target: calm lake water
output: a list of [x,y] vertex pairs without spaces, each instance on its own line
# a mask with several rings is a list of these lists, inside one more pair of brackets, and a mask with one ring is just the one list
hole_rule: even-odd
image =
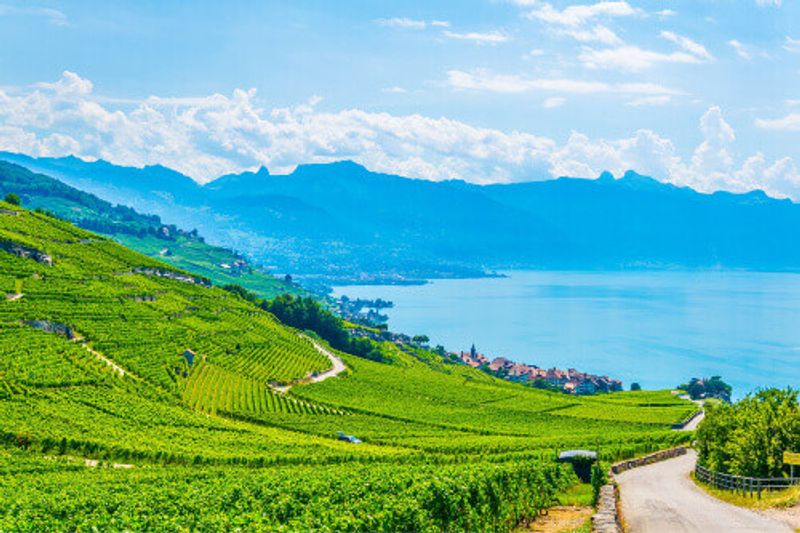
[[568,272],[514,271],[507,278],[460,280],[437,280],[422,286],[348,286],[335,288],[335,294],[366,298],[379,297],[393,301],[396,307],[388,310],[390,330],[412,334],[428,334],[433,344],[442,344],[450,351],[467,350],[472,343],[489,358],[500,356],[544,367],[574,368],[593,373],[607,374],[622,379],[627,386],[636,380],[646,388],[673,387],[693,376],[722,375],[733,387],[737,397],[760,386],[800,386],[800,274],[721,272]]

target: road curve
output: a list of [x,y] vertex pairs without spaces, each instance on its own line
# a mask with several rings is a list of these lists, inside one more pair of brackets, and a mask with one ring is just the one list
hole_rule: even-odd
[[697,454],[690,449],[687,454],[673,459],[630,470],[616,476],[619,485],[623,517],[630,533],[731,532],[792,533],[793,529],[784,523],[769,519],[754,512],[715,499],[696,486],[689,476],[695,464]]
[[700,423],[705,417],[705,411],[701,411],[697,414],[695,416],[679,429],[679,431],[693,431],[697,429]]
[[[310,342],[315,349],[330,360],[332,365],[330,369],[320,373],[311,374],[306,378],[308,383],[314,383],[323,381],[331,377],[335,377],[347,369],[342,359],[323,346],[315,340],[301,333],[300,337]],[[292,385],[279,385],[272,388],[283,393],[288,392]]]

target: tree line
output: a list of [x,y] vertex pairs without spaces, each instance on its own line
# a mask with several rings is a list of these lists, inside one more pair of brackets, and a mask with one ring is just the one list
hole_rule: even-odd
[[298,297],[288,294],[280,295],[271,300],[261,299],[255,294],[236,284],[230,284],[222,287],[226,290],[235,294],[269,312],[285,324],[298,329],[311,331],[326,341],[335,349],[374,361],[384,361],[385,357],[376,343],[370,339],[351,336],[343,320],[311,297]]

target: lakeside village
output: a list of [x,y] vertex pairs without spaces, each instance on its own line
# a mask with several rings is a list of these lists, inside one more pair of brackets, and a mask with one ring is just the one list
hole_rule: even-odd
[[556,390],[571,394],[582,395],[589,395],[599,393],[623,391],[623,385],[620,380],[612,378],[584,373],[572,368],[565,370],[556,368],[544,369],[537,366],[515,362],[503,357],[497,357],[491,360],[477,351],[474,344],[468,352],[459,352],[457,356],[459,360],[468,365],[489,372],[500,378],[525,383],[537,388]]

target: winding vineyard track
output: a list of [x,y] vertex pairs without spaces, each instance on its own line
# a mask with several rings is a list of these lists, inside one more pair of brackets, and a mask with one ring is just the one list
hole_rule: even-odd
[[[337,356],[329,350],[307,335],[301,334],[299,336],[310,342],[317,351],[328,358],[332,364],[332,368],[323,372],[312,375],[307,382],[314,383],[323,381],[331,377],[335,377],[347,369],[342,359]],[[285,393],[291,388],[291,385],[275,386],[275,390]]]
[[312,344],[317,351],[328,358],[332,364],[332,368],[324,372],[315,375],[311,377],[311,382],[320,382],[332,377],[337,376],[347,368],[342,359],[337,356],[313,339],[306,337]]
[[715,499],[696,486],[689,476],[696,462],[696,453],[690,449],[687,454],[665,461],[627,471],[616,477],[620,490],[623,516],[631,533],[726,532],[790,533],[794,530],[784,523],[764,517],[752,511]]
[[120,377],[124,377],[125,375],[134,376],[129,372],[128,372],[123,368],[112,360],[103,354],[95,350],[88,345],[84,342],[80,342],[80,345],[91,354],[111,368],[113,372],[117,373]]

